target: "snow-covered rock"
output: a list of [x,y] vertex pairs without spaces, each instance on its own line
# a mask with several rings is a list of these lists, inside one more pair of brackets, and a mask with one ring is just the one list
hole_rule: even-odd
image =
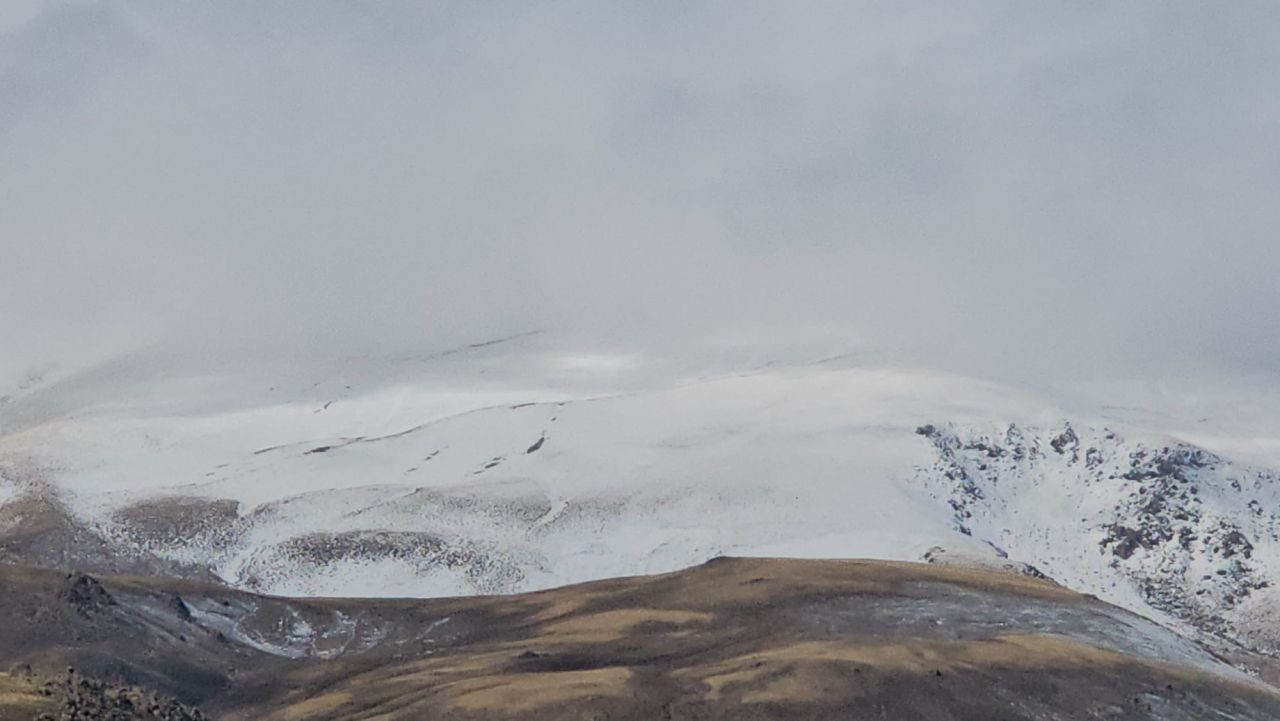
[[[293,595],[422,596],[523,591],[603,577],[674,570],[720,555],[859,557],[993,564],[1038,574],[1172,624],[1275,653],[1280,507],[1280,448],[1263,424],[1232,396],[1179,399],[1165,408],[1111,407],[1050,391],[842,356],[688,358],[607,351],[566,352],[532,336],[412,357],[300,363],[208,363],[197,372],[164,356],[134,356],[12,392],[0,413],[0,552],[17,559],[28,546],[5,538],[5,527],[34,528],[16,508],[64,515],[61,556],[71,565],[86,533],[99,544],[88,561],[188,573],[200,568],[245,589]],[[1221,423],[1201,422],[1205,408],[1223,409]]]

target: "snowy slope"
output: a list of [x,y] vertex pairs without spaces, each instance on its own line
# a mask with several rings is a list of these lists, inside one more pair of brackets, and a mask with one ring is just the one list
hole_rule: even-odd
[[0,501],[15,509],[39,495],[120,557],[151,556],[184,568],[205,568],[246,589],[294,595],[440,595],[520,591],[608,576],[672,570],[724,554],[919,560],[927,555],[1027,563],[1060,582],[1154,617],[1272,650],[1280,563],[1278,476],[1267,470],[1271,443],[1261,435],[1243,446],[1241,430],[1255,417],[1240,413],[1216,427],[1198,421],[1210,398],[1189,409],[1117,408],[945,373],[906,369],[844,357],[822,361],[728,353],[654,358],[615,352],[563,352],[545,338],[521,337],[406,358],[283,364],[206,364],[197,371],[160,354],[128,357],[15,392],[0,408]]

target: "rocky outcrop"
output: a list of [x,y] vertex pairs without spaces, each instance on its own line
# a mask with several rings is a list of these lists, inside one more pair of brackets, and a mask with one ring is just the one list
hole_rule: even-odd
[[1258,594],[1270,590],[1280,567],[1280,476],[1270,471],[1245,467],[1201,448],[1183,443],[1152,443],[1125,439],[1113,430],[1065,423],[1056,428],[1032,428],[1011,424],[996,431],[929,424],[916,429],[935,448],[936,462],[917,471],[916,479],[951,510],[956,529],[999,546],[1068,585],[1135,607],[1126,597],[1136,597],[1142,606],[1186,623],[1203,632],[1269,652],[1280,652],[1280,631],[1259,628],[1242,610]]
[[115,600],[99,581],[88,575],[79,573],[67,574],[66,581],[57,598],[70,605],[79,615],[89,618],[115,604]]
[[70,667],[63,678],[43,683],[39,689],[39,694],[53,700],[57,706],[57,711],[41,712],[35,721],[206,721],[205,715],[197,709],[134,686],[112,684],[80,675]]

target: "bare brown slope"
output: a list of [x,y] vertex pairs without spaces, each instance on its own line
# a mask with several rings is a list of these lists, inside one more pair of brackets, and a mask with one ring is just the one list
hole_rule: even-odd
[[38,684],[21,677],[15,677],[8,674],[0,673],[0,721],[29,721],[45,713],[51,713],[57,709],[54,702],[41,694]]
[[685,571],[657,576],[617,579],[516,596],[416,601],[288,600],[242,594],[214,585],[122,578],[91,579],[10,567],[1,570],[0,621],[7,628],[28,613],[28,629],[0,637],[0,653],[49,673],[68,663],[88,664],[87,673],[153,688],[200,706],[212,717],[230,720],[557,719],[983,719],[1200,719],[1222,714],[1239,720],[1280,718],[1280,699],[1272,689],[1234,674],[1196,646],[1138,617],[1046,582],[998,572],[884,562],[723,559]]

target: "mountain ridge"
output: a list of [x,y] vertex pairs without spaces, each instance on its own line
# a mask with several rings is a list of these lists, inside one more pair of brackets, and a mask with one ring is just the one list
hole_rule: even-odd
[[[907,561],[944,553],[991,564],[1022,564],[1063,583],[1232,648],[1275,654],[1279,647],[1267,606],[1275,598],[1280,549],[1276,472],[1185,441],[1160,414],[1129,413],[1147,423],[1086,413],[1032,392],[944,373],[797,363],[679,373],[597,354],[557,355],[537,336],[434,355],[408,370],[356,370],[397,380],[370,388],[329,376],[319,391],[305,367],[264,392],[287,394],[257,408],[249,401],[265,391],[223,390],[231,381],[147,371],[117,365],[98,382],[89,373],[62,390],[56,380],[12,401],[62,409],[130,387],[131,402],[92,403],[0,437],[0,559],[91,571],[152,572],[228,582],[248,590],[298,596],[337,595],[445,596],[525,591],[621,574],[669,571],[721,555],[864,556]],[[210,410],[208,398],[225,398],[236,410]],[[588,366],[589,379],[555,370]]]
[[722,558],[692,568],[660,575],[609,579],[520,595],[430,599],[304,599],[261,596],[214,584],[158,577],[98,576],[0,564],[0,652],[17,666],[0,680],[0,714],[38,702],[70,709],[140,697],[172,715],[123,715],[119,718],[325,720],[440,718],[473,721],[519,718],[703,719],[918,718],[952,721],[983,718],[1038,719],[1056,715],[1108,714],[1119,718],[1181,720],[1220,714],[1247,721],[1280,714],[1280,691],[1242,673],[1192,641],[1136,615],[1041,579],[980,568],[861,560]]

